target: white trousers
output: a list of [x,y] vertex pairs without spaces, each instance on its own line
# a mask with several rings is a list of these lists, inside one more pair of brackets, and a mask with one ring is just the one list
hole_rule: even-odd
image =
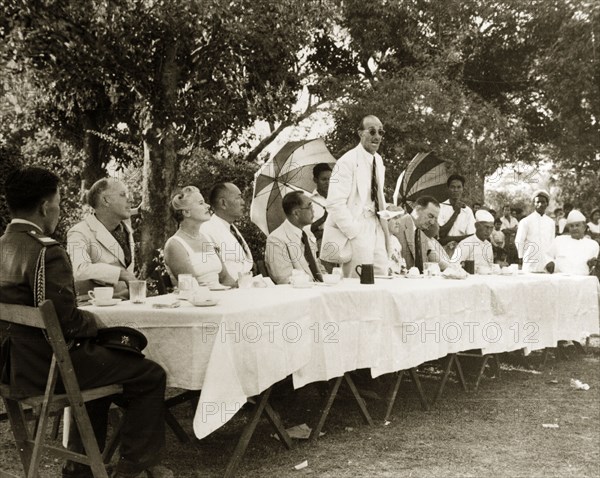
[[354,238],[350,240],[352,251],[352,256],[350,261],[344,264],[342,268],[344,277],[358,277],[356,270],[356,266],[362,264],[374,264],[374,275],[388,275],[388,256],[385,245],[385,239],[383,229],[377,216],[373,216],[362,218],[362,225],[361,232]]

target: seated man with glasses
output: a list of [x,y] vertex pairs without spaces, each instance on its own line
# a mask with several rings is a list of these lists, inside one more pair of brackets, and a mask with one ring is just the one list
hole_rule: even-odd
[[276,284],[282,284],[289,283],[292,276],[293,270],[302,270],[314,281],[322,281],[322,274],[326,273],[325,269],[317,258],[316,251],[316,238],[311,234],[302,229],[313,222],[314,214],[313,205],[309,196],[300,191],[294,191],[285,195],[282,201],[282,206],[287,219],[267,237],[265,253],[265,263],[270,276]]
[[327,198],[328,217],[325,223],[321,247],[321,260],[342,265],[344,277],[358,277],[354,267],[360,264],[373,264],[376,275],[388,275],[388,249],[389,235],[387,222],[380,219],[377,212],[387,209],[383,191],[385,170],[381,156],[377,154],[384,132],[381,121],[376,117],[371,115],[363,118],[358,130],[360,142],[357,146],[343,155],[337,162],[333,170]]
[[134,252],[135,245],[129,221],[131,214],[131,204],[126,186],[116,179],[104,178],[93,184],[87,195],[87,201],[95,212],[70,229],[67,234],[67,250],[72,262],[78,295],[83,295],[97,286],[113,286],[115,297],[129,298],[128,282],[136,279],[134,272],[135,261]]

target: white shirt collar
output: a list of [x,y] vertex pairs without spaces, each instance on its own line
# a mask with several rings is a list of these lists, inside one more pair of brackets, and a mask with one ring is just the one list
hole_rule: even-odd
[[213,214],[212,219],[213,220],[219,224],[220,224],[225,227],[229,230],[232,224],[227,221],[216,214]]
[[11,224],[25,224],[30,225],[36,228],[41,232],[43,233],[43,232],[42,228],[38,225],[30,221],[23,219],[17,218],[15,218],[11,220]]
[[299,239],[301,239],[302,235],[302,229],[298,228],[287,219],[285,221],[288,228],[288,231],[294,234]]

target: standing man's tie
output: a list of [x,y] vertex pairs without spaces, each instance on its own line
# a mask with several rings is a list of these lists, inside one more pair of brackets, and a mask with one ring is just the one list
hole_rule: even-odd
[[305,231],[302,231],[302,241],[304,248],[304,256],[308,264],[314,280],[319,282],[323,282],[322,274],[318,266],[315,258],[312,252],[309,241],[308,237]]
[[372,171],[371,188],[371,199],[374,201],[375,209],[376,214],[379,210],[378,186],[377,180],[376,167],[376,159],[373,155]]
[[419,268],[420,273],[423,273],[423,265],[422,248],[420,230],[417,228],[415,228],[415,241],[414,239],[415,247],[415,267]]

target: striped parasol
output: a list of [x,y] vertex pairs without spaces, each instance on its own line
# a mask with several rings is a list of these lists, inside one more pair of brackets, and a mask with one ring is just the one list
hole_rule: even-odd
[[395,205],[399,205],[410,211],[416,199],[421,196],[426,195],[434,196],[440,203],[448,198],[448,193],[446,183],[448,177],[447,168],[447,162],[438,158],[434,152],[429,152],[425,153],[418,153],[409,163],[406,169],[399,175],[393,197]]
[[309,193],[313,192],[316,186],[313,180],[313,169],[316,164],[327,163],[332,167],[335,163],[335,159],[328,150],[322,138],[308,140],[287,142],[275,156],[263,164],[255,174],[253,198],[250,209],[251,220],[267,235],[279,226],[286,219],[282,206],[282,198],[289,192],[296,190],[302,190]]

